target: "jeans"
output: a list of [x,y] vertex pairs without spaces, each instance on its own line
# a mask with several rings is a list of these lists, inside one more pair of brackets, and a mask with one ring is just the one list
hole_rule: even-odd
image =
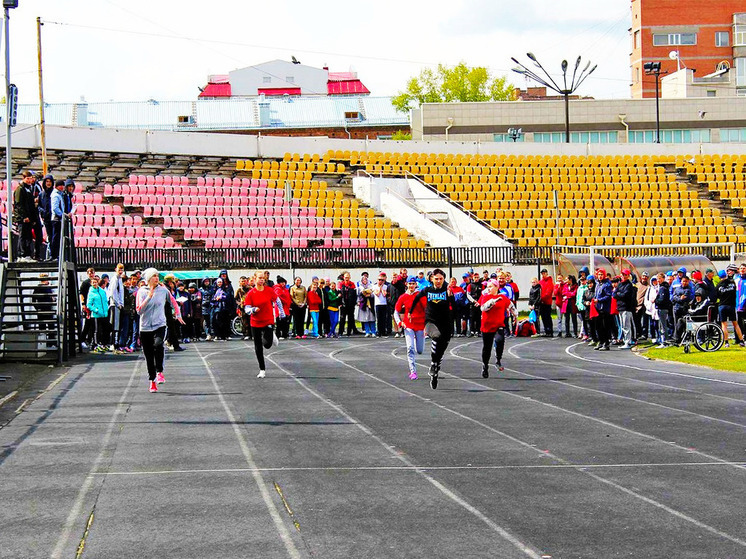
[[333,336],[337,335],[336,330],[338,324],[339,316],[339,310],[333,311],[335,310],[328,310],[330,323],[329,330],[329,336]]
[[557,307],[557,327],[558,335],[562,337],[563,329],[563,321],[564,315],[565,314],[560,311],[560,307]]
[[629,347],[632,343],[633,337],[634,319],[634,315],[632,311],[620,311],[622,337],[625,345]]
[[658,309],[659,318],[658,323],[658,340],[657,340],[660,345],[664,345],[668,338],[667,334],[668,330],[668,317],[669,311],[666,309]]
[[374,335],[375,335],[376,331],[375,326],[375,322],[364,322],[362,323],[363,329],[365,334]]
[[408,328],[404,328],[404,334],[406,341],[407,351],[407,355],[410,373],[416,373],[415,351],[418,354],[422,354],[424,350],[424,330],[415,330]]

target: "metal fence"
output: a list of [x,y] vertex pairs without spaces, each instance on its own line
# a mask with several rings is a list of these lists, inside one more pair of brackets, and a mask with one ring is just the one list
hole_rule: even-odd
[[[113,268],[120,262],[131,268],[155,267],[169,270],[190,269],[253,268],[335,268],[372,266],[381,268],[400,267],[441,267],[445,268],[497,264],[512,265],[545,264],[551,263],[553,258],[553,247],[451,247],[412,249],[377,249],[357,248],[353,249],[309,248],[296,249],[274,248],[263,248],[209,249],[188,247],[171,249],[143,249],[77,248],[78,268],[94,267],[104,269]],[[624,256],[668,256],[682,254],[692,254],[693,250],[659,248],[661,249],[625,251]],[[727,260],[730,256],[725,247],[701,247],[695,252],[714,260]],[[746,252],[746,243],[736,244],[736,252]],[[619,256],[619,250],[609,249],[607,257]]]

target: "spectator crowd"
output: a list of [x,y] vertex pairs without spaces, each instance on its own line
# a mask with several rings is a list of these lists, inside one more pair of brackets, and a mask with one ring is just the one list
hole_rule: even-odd
[[[693,271],[690,276],[685,267],[652,275],[643,270],[638,278],[628,269],[623,269],[620,276],[611,277],[604,268],[597,269],[594,278],[587,267],[580,268],[577,279],[574,275],[550,277],[547,269],[541,269],[540,278],[532,278],[528,300],[539,336],[553,337],[556,331],[558,336],[576,337],[586,341],[597,350],[608,351],[613,344],[628,350],[639,341],[651,339],[661,348],[671,344],[680,344],[685,333],[687,321],[720,323],[724,332],[725,346],[729,347],[728,326],[732,326],[736,344],[744,346],[743,332],[746,327],[746,262],[739,265],[731,264],[717,274],[713,268]],[[556,324],[553,319],[552,308],[556,309]]]

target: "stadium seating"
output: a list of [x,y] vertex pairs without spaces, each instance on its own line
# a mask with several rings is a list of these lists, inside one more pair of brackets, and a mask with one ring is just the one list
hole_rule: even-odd
[[710,156],[706,155],[677,160],[677,167],[681,169],[693,180],[699,184],[705,185],[710,193],[728,205],[742,217],[746,217],[746,156]]
[[[362,168],[372,175],[395,176],[416,175],[459,206],[519,246],[525,246],[688,243],[695,242],[727,242],[744,235],[744,229],[704,199],[674,172],[667,172],[665,165],[674,165],[677,158],[648,156],[538,156],[335,152],[329,152],[330,158],[348,160],[350,166]],[[740,186],[733,181],[734,192]]]

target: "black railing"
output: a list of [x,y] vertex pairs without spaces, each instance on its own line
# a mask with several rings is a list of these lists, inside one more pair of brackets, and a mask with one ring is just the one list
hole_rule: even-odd
[[[274,248],[254,249],[250,248],[210,249],[190,247],[180,248],[126,249],[77,247],[77,261],[80,268],[93,267],[103,269],[113,269],[119,262],[123,263],[130,269],[153,266],[165,270],[186,269],[190,270],[232,268],[289,268],[326,268],[365,267],[389,268],[394,267],[467,267],[491,264],[520,265],[547,264],[552,262],[553,252],[552,247],[452,247],[409,249],[392,249],[352,248],[344,249],[322,248],[300,248],[296,249]],[[623,250],[624,256],[649,256],[687,254],[701,254],[713,260],[727,260],[730,254],[728,247],[700,247],[687,249],[671,248]],[[598,253],[612,258],[619,255],[619,249],[601,249]],[[746,242],[736,245],[736,252],[746,252]]]

